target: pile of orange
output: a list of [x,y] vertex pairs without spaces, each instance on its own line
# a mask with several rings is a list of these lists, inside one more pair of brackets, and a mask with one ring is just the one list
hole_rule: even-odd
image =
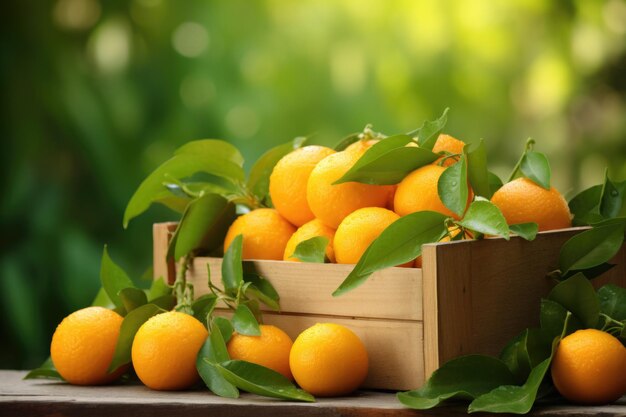
[[[254,210],[238,218],[230,227],[224,243],[224,251],[238,234],[243,234],[243,258],[248,259],[261,259],[299,261],[293,256],[298,244],[313,237],[322,236],[327,238],[326,259],[331,262],[355,265],[367,248],[389,225],[402,216],[425,210],[438,212],[458,220],[458,216],[444,205],[438,195],[438,180],[447,167],[456,163],[463,151],[464,142],[445,134],[440,134],[432,150],[443,155],[439,159],[410,173],[396,185],[373,185],[355,182],[335,184],[377,140],[367,139],[357,141],[340,152],[321,146],[306,146],[284,156],[275,166],[270,177],[269,192],[274,207]],[[519,178],[504,185],[493,195],[492,201],[501,211],[509,224],[536,222],[540,231],[571,227],[571,217],[567,203],[560,193],[553,188],[547,190],[525,178]],[[417,261],[398,266],[421,266],[421,261]],[[470,189],[468,205],[474,197]]]

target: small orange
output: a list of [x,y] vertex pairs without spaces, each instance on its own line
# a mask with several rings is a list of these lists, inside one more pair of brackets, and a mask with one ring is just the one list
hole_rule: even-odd
[[292,236],[287,243],[284,253],[283,260],[290,261],[299,262],[300,260],[296,258],[292,258],[291,256],[295,251],[298,244],[306,240],[319,236],[327,237],[329,241],[326,251],[326,256],[331,262],[335,262],[335,256],[333,246],[333,241],[335,234],[335,230],[327,226],[317,219],[314,219],[300,227]]
[[345,174],[361,156],[363,152],[356,150],[335,153],[321,160],[311,173],[307,187],[307,197],[310,208],[317,218],[331,228],[336,228],[347,215],[360,208],[367,207],[385,207],[392,187],[350,182],[334,185],[332,184]]
[[[433,153],[446,152],[453,154],[462,154],[465,143],[449,135],[445,134],[440,134],[432,149]],[[448,158],[443,162],[443,166],[446,167],[452,165],[458,161],[458,157],[454,158]],[[436,165],[443,157],[434,162]]]
[[360,338],[349,329],[341,325],[330,323],[318,323],[302,332],[295,341],[291,350],[289,361],[292,373],[297,383],[305,390],[316,396],[339,396],[349,394],[358,388],[366,378],[368,370],[368,355],[365,347]]
[[180,312],[172,311],[153,316],[140,327],[135,336],[132,346],[132,362],[137,375],[142,382],[148,387],[155,390],[182,390],[190,387],[200,378],[196,369],[196,358],[200,349],[208,335],[207,330],[199,321],[190,315]]
[[50,349],[52,361],[60,375],[71,384],[80,385],[97,385],[109,383],[119,378],[128,367],[123,367],[112,373],[107,372],[113,358],[123,318],[114,311],[101,307],[89,307],[77,311],[65,317],[56,329],[53,335]]
[[[391,224],[401,217],[386,208],[372,207],[367,207],[355,211],[343,219],[335,234],[334,243],[335,254],[337,263],[348,264],[356,264],[370,244]],[[413,262],[409,262],[400,266],[410,266]]]
[[551,371],[553,382],[560,394],[572,402],[584,404],[606,404],[616,400],[626,393],[626,349],[618,339],[607,333],[594,329],[586,329],[577,331],[561,340],[558,346],[551,365]]
[[[437,165],[426,165],[415,170],[405,177],[399,184],[396,191],[394,201],[394,211],[401,216],[407,215],[415,212],[428,210],[438,212],[451,217],[458,219],[459,217],[446,207],[438,196],[438,181],[445,168]],[[473,197],[473,194],[470,189],[468,197],[468,206]]]
[[234,333],[228,343],[227,348],[231,359],[242,360],[254,363],[271,369],[281,374],[287,378],[293,380],[289,365],[289,356],[293,343],[292,339],[282,330],[275,326],[271,325],[260,325],[261,336],[251,336]]
[[521,223],[534,222],[538,224],[540,231],[566,228],[571,226],[571,216],[567,202],[559,192],[554,188],[547,190],[527,178],[518,178],[504,185],[492,196],[491,200],[501,211],[509,225]]
[[279,160],[273,169],[269,182],[269,189],[272,202],[278,212],[293,225],[300,226],[312,220],[314,216],[307,202],[307,183],[311,172],[320,160],[336,152],[332,149],[321,146],[306,146],[289,153]]
[[296,230],[294,226],[282,217],[275,209],[263,208],[251,211],[237,218],[229,228],[224,241],[224,250],[225,252],[236,236],[242,233],[243,237],[243,251],[242,255],[243,259],[255,259],[282,260],[285,248],[288,241]]

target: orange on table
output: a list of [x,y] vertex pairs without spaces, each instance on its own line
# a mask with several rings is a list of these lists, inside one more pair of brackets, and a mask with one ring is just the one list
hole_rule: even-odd
[[77,385],[99,385],[109,383],[119,378],[128,367],[122,367],[111,374],[107,372],[112,361],[118,339],[123,318],[117,313],[106,308],[93,306],[76,311],[65,317],[57,327],[53,335],[50,348],[52,362],[59,373],[67,382]]
[[277,210],[268,208],[261,208],[249,212],[237,218],[229,228],[224,241],[224,251],[226,251],[236,236],[243,235],[243,246],[242,259],[251,259],[282,260],[287,242],[297,229],[279,214]]
[[559,229],[571,227],[571,216],[567,202],[559,192],[553,187],[547,190],[527,178],[521,177],[505,184],[492,196],[491,200],[501,211],[509,225],[521,223],[534,222],[538,224],[540,231]]
[[[367,207],[355,211],[346,217],[339,226],[335,234],[334,245],[336,261],[343,264],[356,264],[370,244],[391,224],[400,218],[396,213],[387,209],[378,207]],[[401,266],[411,266],[413,261],[400,265]]]
[[392,190],[391,186],[372,185],[355,182],[350,182],[334,185],[332,184],[345,174],[364,153],[358,149],[353,151],[344,151],[333,154],[320,161],[311,173],[307,186],[307,197],[310,208],[317,218],[331,228],[337,228],[344,218],[357,209],[367,207],[386,207],[389,195]]
[[[459,220],[459,217],[445,206],[439,197],[438,192],[438,181],[445,168],[437,165],[425,165],[408,174],[398,185],[395,195],[394,202],[394,211],[401,216],[407,215],[419,211],[435,211]],[[473,194],[470,189],[468,197],[468,206],[473,197]]]
[[326,256],[331,262],[335,262],[335,258],[333,241],[335,234],[335,230],[327,226],[318,219],[314,219],[309,222],[301,226],[291,237],[287,243],[284,253],[283,260],[288,261],[300,262],[299,259],[290,257],[293,255],[298,244],[314,237],[320,236],[327,237],[329,241],[326,251]]
[[281,374],[287,378],[293,380],[289,365],[289,357],[293,342],[291,338],[282,330],[275,326],[271,325],[260,325],[261,336],[251,336],[235,333],[228,342],[227,347],[230,358],[234,360],[242,360],[254,363],[271,369]]
[[132,362],[136,373],[140,380],[148,387],[155,390],[180,390],[188,388],[198,381],[199,377],[196,367],[196,357],[208,334],[204,326],[193,316],[181,312],[169,311],[152,317],[141,326],[135,336],[132,346]]
[[269,190],[272,202],[276,210],[287,220],[294,225],[300,226],[312,220],[314,216],[307,202],[307,183],[311,172],[320,160],[336,152],[328,147],[311,145],[297,149],[281,158],[273,169],[269,182]]
[[560,341],[551,365],[551,371],[553,382],[560,394],[572,402],[584,404],[606,404],[616,400],[626,393],[626,349],[618,339],[607,333],[594,329],[584,329],[567,336]]
[[366,349],[360,338],[349,329],[341,325],[330,323],[318,323],[303,331],[296,339],[291,350],[289,360],[291,370],[296,381],[303,389],[316,396],[324,397],[346,395],[357,389],[363,382],[367,375],[369,362]]
[[[447,152],[451,154],[462,154],[465,143],[449,135],[445,134],[440,134],[437,139],[433,147],[432,151],[435,153],[443,152]],[[454,158],[448,158],[441,164],[445,167],[452,165],[458,161],[458,157]],[[443,157],[438,159],[433,163],[436,164],[443,159]]]

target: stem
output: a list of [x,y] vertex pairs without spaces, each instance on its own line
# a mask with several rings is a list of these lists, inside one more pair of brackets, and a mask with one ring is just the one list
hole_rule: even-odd
[[521,166],[521,164],[527,152],[531,151],[535,142],[532,138],[528,138],[526,142],[525,149],[515,166],[507,181],[508,182],[512,181],[514,179],[518,172]]
[[177,301],[177,304],[175,308],[176,311],[180,311],[189,314],[193,314],[191,307],[191,303],[190,294],[193,298],[193,284],[187,284],[186,277],[186,273],[188,269],[191,258],[191,254],[187,254],[180,261],[174,285],[174,289]]
[[461,154],[454,154],[444,151],[445,152],[445,156],[444,156],[436,163],[440,166],[443,166],[444,162],[448,159],[453,158],[459,158],[463,155]]

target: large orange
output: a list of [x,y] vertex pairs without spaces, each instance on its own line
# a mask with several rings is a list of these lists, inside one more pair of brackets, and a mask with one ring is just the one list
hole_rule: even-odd
[[236,236],[242,234],[243,236],[243,252],[242,257],[245,259],[255,259],[282,260],[287,242],[297,229],[279,214],[275,209],[263,208],[254,210],[237,218],[230,227],[226,235],[224,243],[224,251],[226,251]]
[[562,195],[554,188],[547,190],[526,178],[518,178],[504,185],[493,195],[491,200],[501,211],[509,225],[521,223],[534,222],[538,224],[540,231],[566,228],[571,226],[571,216],[568,205]]
[[[409,174],[399,183],[395,194],[394,203],[394,211],[401,216],[420,211],[434,211],[458,219],[459,217],[446,207],[439,197],[438,190],[438,181],[445,168],[437,165],[427,165],[417,169]],[[468,205],[471,201],[473,195],[470,189],[468,200]]]
[[242,360],[254,363],[271,369],[282,374],[288,379],[294,380],[289,365],[289,356],[293,341],[286,333],[277,327],[272,325],[260,325],[261,336],[251,336],[235,333],[228,343],[227,348],[231,359]]
[[[463,148],[465,145],[465,143],[449,135],[445,134],[440,134],[432,149],[433,153],[445,152],[459,155],[463,153]],[[446,167],[451,165],[458,161],[458,157],[453,158],[448,158],[443,162],[443,166]],[[438,159],[435,163],[441,160],[443,157]]]
[[284,253],[283,259],[287,261],[292,261],[299,262],[299,259],[290,257],[292,256],[298,244],[311,238],[320,236],[327,237],[329,241],[326,251],[326,256],[331,262],[335,262],[335,258],[333,242],[335,234],[335,230],[327,226],[318,219],[314,219],[300,227],[292,236],[287,243]]
[[626,349],[619,340],[607,333],[594,329],[586,329],[577,331],[561,340],[554,357],[551,366],[552,379],[559,393],[572,402],[584,404],[606,404],[616,400],[626,393]]
[[366,378],[368,370],[368,356],[365,346],[356,334],[346,327],[331,323],[318,323],[302,332],[295,341],[292,347],[289,360],[292,373],[297,383],[305,390],[316,396],[337,396],[349,394],[360,386]]
[[184,313],[172,311],[154,316],[144,323],[136,333],[132,346],[132,360],[137,376],[148,387],[155,390],[179,390],[191,387],[199,378],[196,368],[196,357],[208,334],[204,326],[196,318]]
[[307,197],[310,208],[317,218],[331,228],[336,228],[347,215],[360,208],[367,207],[385,207],[392,188],[391,186],[382,186],[351,182],[334,185],[332,184],[345,174],[362,155],[361,151],[356,150],[335,153],[321,160],[311,173],[307,187]]
[[50,349],[52,361],[60,375],[71,384],[82,385],[97,385],[109,383],[119,378],[126,368],[121,368],[112,374],[107,372],[113,358],[123,318],[114,311],[101,307],[89,307],[77,311],[64,318],[55,331],[53,335]]
[[312,220],[314,216],[307,202],[307,183],[311,172],[320,160],[336,152],[332,149],[321,146],[307,146],[298,149],[284,156],[275,166],[270,177],[269,189],[272,202],[277,211],[292,224],[300,226]]

